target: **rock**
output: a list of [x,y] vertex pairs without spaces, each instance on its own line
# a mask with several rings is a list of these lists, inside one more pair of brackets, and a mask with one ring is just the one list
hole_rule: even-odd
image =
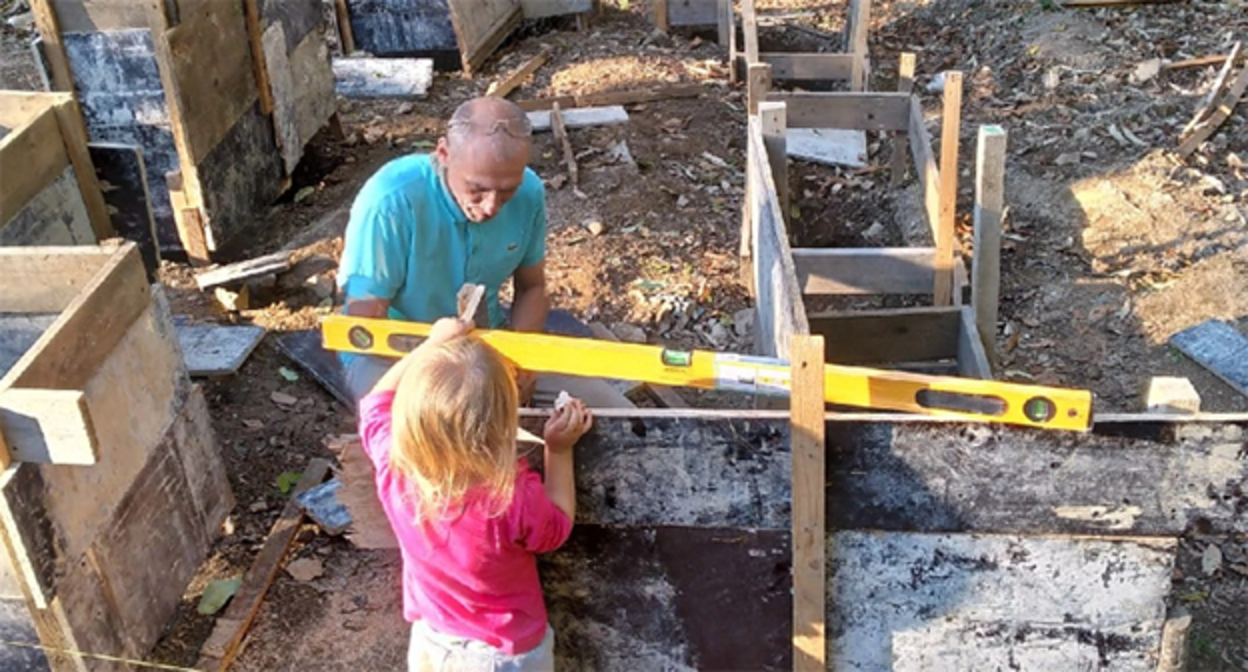
[[6,22],[13,28],[20,31],[28,31],[33,29],[34,25],[33,13],[26,12],[13,16]]
[[1060,166],[1078,164],[1081,160],[1081,156],[1079,152],[1062,153],[1055,159],[1054,164]]
[[319,299],[331,298],[335,292],[334,282],[324,276],[318,275],[310,277],[307,281],[308,286]]
[[646,343],[648,339],[645,331],[639,327],[626,323],[619,323],[614,326],[612,330],[621,341],[636,343]]
[[661,48],[673,48],[675,44],[671,36],[661,30],[655,29],[642,41],[643,46],[653,46]]
[[708,337],[712,344],[717,347],[722,347],[728,340],[729,334],[726,328],[720,322],[716,321],[712,323]]
[[862,233],[863,237],[867,240],[873,242],[877,241],[885,235],[886,231],[885,226],[879,222],[875,222]]
[[214,292],[214,296],[219,304],[226,310],[230,312],[240,312],[249,308],[249,303],[250,293],[248,288],[245,284],[238,292],[231,291],[222,287],[215,288]]
[[414,104],[410,102],[404,102],[397,107],[395,111],[395,115],[405,115],[411,113],[414,109]]
[[1044,88],[1051,90],[1056,89],[1060,83],[1060,68],[1054,67],[1046,71],[1043,80]]
[[292,406],[298,403],[298,398],[288,394],[276,390],[275,392],[271,393],[270,397],[272,401],[280,405],[287,406]]
[[585,222],[585,226],[590,233],[595,236],[598,236],[605,232],[605,226],[599,219],[592,219]]
[[319,559],[311,558],[300,558],[289,563],[286,567],[286,572],[295,580],[301,582],[306,582],[317,578],[323,575],[324,571],[323,563]]
[[1138,84],[1146,82],[1157,76],[1160,72],[1163,64],[1161,59],[1155,58],[1137,64],[1131,76],[1132,83]]
[[1212,576],[1221,569],[1223,559],[1221,550],[1216,544],[1210,543],[1205,549],[1202,555],[1202,569],[1206,576]]
[[733,320],[734,330],[738,337],[746,337],[752,330],[755,317],[755,312],[753,308],[748,308],[737,311],[733,316]]
[[926,91],[930,93],[943,93],[945,86],[945,73],[942,72],[933,77],[926,87]]
[[607,158],[617,163],[633,166],[637,166],[625,140],[621,140],[610,148],[607,153]]
[[249,505],[249,511],[253,513],[257,513],[265,511],[268,507],[267,503],[263,500],[259,500]]
[[690,200],[683,194],[678,197],[676,204],[677,207],[682,209],[688,206]]

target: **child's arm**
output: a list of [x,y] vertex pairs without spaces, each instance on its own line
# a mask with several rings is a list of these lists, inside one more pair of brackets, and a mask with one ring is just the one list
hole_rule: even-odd
[[467,334],[472,328],[472,324],[459,318],[443,318],[435,322],[428,337],[417,347],[392,366],[382,377],[370,392],[374,393],[392,391],[396,389],[405,372],[412,362],[436,346]]
[[545,491],[551,502],[571,519],[575,521],[576,500],[575,491],[573,449],[576,442],[592,427],[593,416],[580,400],[574,400],[556,411],[547,422],[544,429],[545,453]]

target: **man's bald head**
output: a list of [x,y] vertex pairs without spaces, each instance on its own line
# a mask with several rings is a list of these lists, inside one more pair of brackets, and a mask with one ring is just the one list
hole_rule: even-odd
[[468,101],[458,106],[449,123],[446,136],[438,142],[436,158],[445,171],[447,183],[464,213],[473,221],[480,222],[493,218],[514,195],[523,182],[531,148],[531,128],[526,113],[513,103],[499,97],[480,97]]

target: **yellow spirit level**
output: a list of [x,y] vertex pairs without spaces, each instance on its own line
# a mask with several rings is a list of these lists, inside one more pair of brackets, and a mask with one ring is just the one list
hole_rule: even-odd
[[[477,330],[473,334],[524,369],[536,372],[630,380],[655,384],[741,392],[759,395],[789,396],[790,367],[781,359],[699,351],[678,351],[657,346],[498,330]],[[1091,394],[1087,391],[943,376],[935,376],[829,364],[825,366],[824,397],[828,403],[861,408],[918,413],[932,416],[994,422],[1051,429],[1086,431],[1091,425]],[[325,349],[365,354],[398,357],[414,349],[429,333],[432,325],[423,323],[332,315],[321,321]]]

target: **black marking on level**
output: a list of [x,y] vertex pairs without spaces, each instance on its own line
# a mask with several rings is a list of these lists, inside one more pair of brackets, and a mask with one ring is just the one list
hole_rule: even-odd
[[392,350],[400,352],[411,352],[424,341],[424,337],[397,333],[392,333],[387,338],[387,344]]
[[945,410],[998,417],[1004,415],[1008,408],[1008,403],[1000,397],[975,395],[955,392],[924,389],[917,392],[915,396],[915,402],[923,408],[937,410]]

